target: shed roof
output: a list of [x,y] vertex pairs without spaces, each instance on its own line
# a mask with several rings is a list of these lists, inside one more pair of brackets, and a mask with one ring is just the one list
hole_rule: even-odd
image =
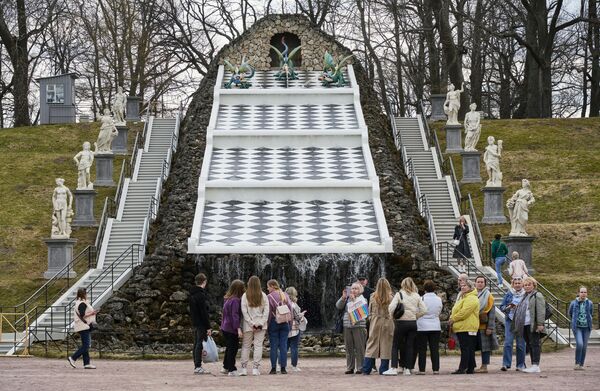
[[56,78],[64,76],[71,76],[71,78],[76,79],[80,77],[80,74],[76,72],[72,72],[68,73],[51,76],[49,76],[37,78],[34,80],[38,81],[46,79]]

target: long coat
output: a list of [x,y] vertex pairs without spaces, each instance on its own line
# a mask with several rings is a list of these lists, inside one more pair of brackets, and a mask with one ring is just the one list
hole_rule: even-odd
[[370,323],[369,332],[369,336],[366,348],[365,357],[387,359],[391,359],[392,346],[394,329],[394,322],[392,316],[388,310],[388,306],[380,307],[374,299],[369,302],[369,314],[368,318]]
[[459,244],[455,248],[453,254],[453,258],[457,259],[468,258],[472,257],[469,245],[468,244],[468,240],[469,226],[465,224],[464,229],[458,223],[455,227],[453,239],[459,240]]

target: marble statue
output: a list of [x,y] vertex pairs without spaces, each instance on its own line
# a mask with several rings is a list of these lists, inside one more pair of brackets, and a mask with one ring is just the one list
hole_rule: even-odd
[[98,116],[101,122],[101,126],[97,141],[94,143],[95,147],[95,153],[108,153],[112,152],[112,142],[118,134],[118,130],[116,128],[115,123],[110,113],[110,109],[104,109],[104,114]]
[[73,196],[71,192],[64,184],[64,178],[56,178],[56,183],[57,187],[54,189],[52,197],[53,209],[51,238],[56,239],[69,239],[71,232],[71,227],[70,223],[73,213],[72,206],[73,200]]
[[509,236],[528,236],[526,229],[528,221],[528,216],[529,208],[535,201],[533,194],[531,190],[529,181],[526,179],[522,179],[522,188],[519,190],[508,200],[506,205],[509,211],[509,215],[511,223],[511,231]]
[[83,150],[76,154],[73,159],[76,164],[78,169],[78,173],[77,190],[84,190],[93,189],[93,183],[91,182],[90,169],[93,163],[94,158],[94,154],[91,150],[91,145],[87,141],[83,143]]
[[447,125],[461,125],[458,121],[458,113],[460,109],[460,94],[464,92],[462,88],[459,90],[455,90],[455,86],[451,83],[448,87],[448,91],[446,96],[446,100],[444,104],[444,113],[448,116]]
[[502,187],[502,173],[500,170],[500,159],[502,151],[503,144],[503,140],[498,140],[498,145],[495,144],[495,139],[493,136],[489,136],[487,140],[489,145],[485,149],[483,159],[486,166],[486,169],[489,179],[487,180],[486,187]]
[[480,112],[476,111],[477,106],[475,102],[470,105],[470,110],[465,116],[464,125],[466,137],[465,138],[465,146],[464,151],[477,151],[476,146],[479,140],[481,132],[481,126],[480,122],[481,118]]
[[123,93],[123,87],[119,85],[118,91],[115,96],[112,106],[115,118],[116,125],[125,125],[126,123],[125,119],[125,115],[127,100],[125,93]]

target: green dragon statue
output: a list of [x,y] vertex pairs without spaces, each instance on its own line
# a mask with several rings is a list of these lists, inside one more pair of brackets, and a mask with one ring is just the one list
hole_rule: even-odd
[[255,74],[255,70],[246,60],[245,55],[242,60],[240,65],[235,65],[231,64],[228,60],[224,60],[225,67],[229,71],[233,73],[229,81],[224,84],[225,89],[235,88],[246,89],[250,88],[252,84],[250,80]]
[[281,42],[284,48],[283,52],[279,51],[279,49],[274,46],[270,45],[272,49],[276,52],[280,60],[280,69],[275,76],[279,80],[297,80],[298,78],[292,58],[297,54],[301,47],[301,46],[295,47],[290,53],[288,45],[285,43],[285,39],[286,38],[282,37]]
[[326,50],[324,57],[324,69],[322,74],[319,79],[324,87],[329,87],[333,86],[338,87],[344,87],[346,83],[343,73],[343,71],[346,66],[346,61],[354,55],[350,55],[345,57],[340,56],[336,62],[331,54]]

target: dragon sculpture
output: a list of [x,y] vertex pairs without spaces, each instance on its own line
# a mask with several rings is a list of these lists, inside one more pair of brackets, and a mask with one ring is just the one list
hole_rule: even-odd
[[285,42],[285,37],[282,37],[281,42],[284,48],[283,52],[279,51],[279,49],[274,46],[270,45],[272,49],[276,52],[280,60],[280,69],[275,76],[279,80],[297,80],[298,78],[292,58],[297,54],[301,47],[301,46],[295,47],[290,53],[288,45]]
[[350,55],[345,57],[340,56],[336,62],[331,54],[326,50],[324,57],[324,69],[322,74],[319,79],[324,87],[329,87],[333,86],[340,87],[344,87],[346,83],[343,73],[343,71],[346,66],[346,61],[354,55]]
[[240,65],[235,65],[231,64],[228,60],[224,60],[225,67],[229,71],[233,73],[229,81],[224,84],[225,89],[235,88],[246,89],[250,88],[252,84],[250,80],[255,74],[255,70],[246,60],[245,55],[242,60]]

